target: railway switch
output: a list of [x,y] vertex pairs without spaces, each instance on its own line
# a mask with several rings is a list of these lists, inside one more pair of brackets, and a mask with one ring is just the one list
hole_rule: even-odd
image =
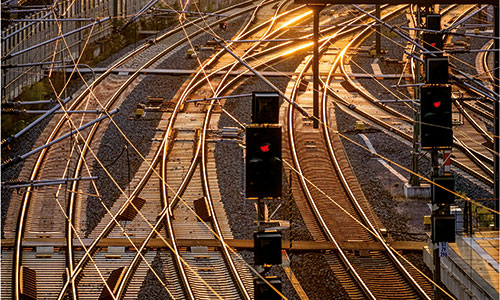
[[252,112],[251,119],[253,124],[263,124],[267,123],[271,124],[275,124],[279,123],[279,94],[275,92],[252,92]]
[[421,96],[420,105],[421,121],[420,125],[421,143],[422,148],[450,148],[453,144],[452,117],[451,92],[451,86],[440,86],[430,85],[421,87]]
[[276,292],[277,289],[281,294],[281,279],[276,276],[267,276],[263,278],[265,278],[266,282],[260,278],[256,277],[254,279],[254,300],[279,300],[283,298]]
[[253,197],[262,198],[271,197],[276,198],[281,197],[282,183],[281,137],[281,126],[277,125],[273,126],[258,126],[247,126],[246,133],[246,195],[249,199]]
[[194,201],[194,205],[195,211],[198,217],[204,222],[209,222],[211,219],[211,214],[208,203],[207,202],[206,197],[202,197]]
[[37,275],[35,270],[24,266],[21,266],[20,273],[21,280],[20,285],[20,289],[21,299],[26,300],[33,300],[37,299]]
[[282,237],[280,232],[274,231],[258,231],[254,233],[254,261],[255,265],[274,265],[282,263],[281,242]]
[[455,195],[453,194],[455,185],[455,181],[454,176],[450,175],[448,176],[434,176],[431,178],[434,184],[433,183],[431,187],[432,193],[432,203],[440,205],[449,204],[453,204],[455,200]]

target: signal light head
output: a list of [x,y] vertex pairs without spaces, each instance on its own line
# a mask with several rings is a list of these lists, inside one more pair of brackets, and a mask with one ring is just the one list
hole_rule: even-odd
[[251,198],[255,197],[262,198],[272,197],[274,198],[281,197],[282,181],[281,143],[281,127],[278,125],[270,127],[257,125],[247,127],[246,132],[246,181],[246,197]]

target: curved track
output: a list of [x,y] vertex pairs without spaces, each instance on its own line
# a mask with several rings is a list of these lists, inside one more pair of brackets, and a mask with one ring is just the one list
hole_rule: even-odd
[[[294,106],[290,105],[287,114],[288,143],[294,166],[288,166],[298,172],[298,180],[313,214],[305,214],[306,223],[312,228],[313,237],[331,241],[338,250],[339,256],[330,255],[330,261],[335,265],[333,269],[352,299],[374,299],[378,298],[413,299],[429,298],[430,288],[421,278],[418,284],[413,277],[417,272],[409,273],[390,249],[386,245],[378,230],[382,226],[371,210],[357,183],[344,153],[339,158],[340,140],[331,127],[330,122],[331,112],[327,105],[327,93],[324,93],[322,109],[322,130],[312,129],[310,121],[294,114]],[[386,247],[385,251],[369,251],[360,255],[343,250],[341,244],[350,240],[370,242],[379,241]],[[292,92],[292,101],[306,108],[310,108],[310,95],[306,92],[301,100],[297,91],[300,75]],[[338,66],[343,50],[333,63],[327,82],[329,82],[334,69]],[[342,261],[347,269],[339,269],[338,264]],[[373,268],[377,269],[377,276],[373,276]],[[303,71],[308,67],[310,60],[303,67]],[[426,285],[426,292],[420,285]],[[324,54],[322,59],[326,60]]]

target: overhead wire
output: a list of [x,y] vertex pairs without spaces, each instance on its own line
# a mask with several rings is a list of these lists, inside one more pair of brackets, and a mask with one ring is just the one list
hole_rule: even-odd
[[[385,86],[377,79],[376,80],[376,75],[369,73],[365,70],[357,63],[356,64],[355,60],[350,60],[350,62],[354,64],[359,68],[366,74],[368,75],[380,85],[381,85],[388,91],[392,94],[399,100],[404,100],[392,93],[392,91]],[[456,133],[477,145],[484,146],[467,133],[465,132],[459,131],[455,131],[455,133]],[[413,120],[418,124],[425,125],[433,127],[447,129],[451,129],[448,127],[446,127],[434,124],[430,124],[422,121],[417,121]],[[405,121],[407,120],[403,118],[395,117],[401,120]],[[483,132],[478,134],[483,135]],[[415,111],[417,110],[413,109],[411,110]],[[406,99],[409,100],[413,100],[411,99]],[[402,102],[405,103],[406,105],[406,102]],[[490,137],[490,135],[487,136]]]
[[[229,250],[239,256],[228,244],[224,241],[222,236],[217,233],[205,222],[202,223],[213,233],[222,244],[224,248]],[[198,58],[197,60],[198,64],[199,64],[204,77],[213,93],[216,94],[216,93],[205,70],[204,66]],[[258,276],[266,282],[273,289],[281,296],[286,299],[282,293],[277,290],[264,278],[260,274],[254,270]],[[184,28],[182,21],[182,15],[179,19],[182,25],[185,34],[192,49],[194,50],[194,48],[187,33]],[[179,197],[179,198],[192,213],[200,220],[201,219],[192,208]],[[199,141],[200,144],[206,141]]]
[[[477,205],[482,206],[491,212],[499,214],[498,213],[498,212],[492,210],[479,203],[475,203],[472,199],[469,198],[453,192],[449,190],[445,189],[446,190],[453,193],[460,198],[464,199],[463,200],[472,202]],[[422,176],[415,173],[413,174],[416,175],[429,182],[439,187],[444,188],[426,178],[422,177]],[[400,167],[403,167],[393,162],[386,158],[382,158],[387,161],[395,164]],[[405,170],[411,172],[409,173],[414,173],[410,171],[412,170],[405,169]],[[358,146],[362,146],[363,147],[362,145],[357,144]],[[349,141],[353,142],[355,141],[351,140]],[[343,137],[348,138],[346,137],[342,135]]]
[[[141,253],[141,257],[151,269],[155,275],[156,276],[159,278],[157,274],[155,272],[151,267],[145,258],[144,258]],[[70,56],[73,61],[75,61],[74,60],[70,51]],[[134,246],[135,246],[133,242],[129,239],[130,243]],[[67,117],[71,124],[71,122],[72,122],[68,115]],[[101,202],[102,205],[106,208],[107,208],[105,204]],[[138,213],[142,215],[142,213],[138,210],[136,211],[140,212]],[[76,67],[77,68],[78,68],[77,63],[75,63]],[[65,215],[65,216],[68,220],[69,221],[68,217]],[[78,236],[78,234],[75,229],[75,232]],[[70,221],[72,228],[73,226],[73,225]],[[92,151],[89,146],[90,151],[92,152]],[[69,81],[71,79],[68,79],[68,83]],[[66,47],[68,47],[67,45],[66,43]],[[64,110],[65,110],[64,106],[63,109]],[[110,176],[111,177],[109,173],[108,176]],[[167,292],[169,292],[167,288]],[[52,87],[54,88],[53,84]],[[68,113],[66,112],[65,112],[66,114]],[[80,132],[77,133],[80,134]],[[116,181],[115,184],[117,184]],[[62,213],[66,214],[64,212]],[[143,218],[145,218],[144,215]],[[118,224],[119,226],[121,225],[119,224]],[[118,184],[117,186],[119,187]],[[90,35],[89,36],[90,38]],[[69,51],[69,48],[68,49]],[[49,80],[50,82],[50,79]],[[87,141],[86,142],[87,144]],[[123,191],[122,192],[123,194]],[[133,203],[132,204],[133,206]],[[109,211],[108,212],[109,214]],[[123,231],[123,228],[122,229]],[[91,256],[90,257],[91,259]],[[106,282],[105,283],[106,285]]]
[[[131,204],[133,205],[131,206],[135,206],[134,207],[139,213],[140,214],[142,215],[139,211],[132,202]],[[91,151],[91,152],[93,151],[89,148]],[[109,176],[109,175],[108,174],[108,176]],[[143,216],[143,218],[144,218],[144,217]],[[151,225],[150,224],[150,226],[151,226]]]
[[[366,74],[370,74],[367,72],[358,65]],[[433,126],[434,126],[434,124],[428,124],[426,125]],[[356,62],[351,60],[353,63],[358,64],[356,63],[355,63]],[[421,124],[425,124],[424,122],[420,122]],[[381,84],[378,80],[376,81],[380,84]],[[473,139],[469,137],[470,140],[474,140]],[[268,66],[268,67],[272,68],[272,66]],[[477,143],[477,142],[478,141],[474,142]]]

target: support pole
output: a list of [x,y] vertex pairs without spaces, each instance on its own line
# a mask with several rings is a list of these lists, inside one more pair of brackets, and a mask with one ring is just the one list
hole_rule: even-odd
[[118,112],[118,109],[114,109],[116,110],[111,111],[107,114],[100,117],[88,123],[87,123],[79,128],[73,130],[57,138],[52,141],[29,152],[20,156],[17,156],[13,159],[5,163],[2,163],[1,167],[3,168],[9,165],[17,163],[38,152],[44,149],[49,147],[54,144],[68,137],[89,127],[114,114]]
[[[499,133],[500,135],[499,126],[500,121],[499,119],[500,97],[500,88],[499,84],[500,72],[500,67],[499,63],[500,59],[500,55],[499,51],[494,51],[494,88],[496,95],[496,101],[494,101],[494,171],[494,192],[495,202],[494,208],[497,213],[495,215],[495,227],[498,231],[499,227],[499,203],[500,201],[499,196],[500,192],[499,177],[499,167],[500,169],[499,160]],[[500,14],[499,10],[500,5],[494,5],[494,36],[499,38],[500,34]],[[499,39],[494,39],[494,48],[499,50],[500,46]]]
[[[376,30],[376,36],[375,34],[376,40],[376,45],[375,43],[376,49],[376,54],[377,56],[381,55],[381,24],[379,23],[378,22],[375,28]],[[376,4],[376,17],[379,19],[381,19],[381,9],[380,4]]]
[[[43,114],[49,112],[46,110],[32,110],[17,109],[13,110],[2,110],[2,113],[11,114]],[[53,112],[53,113],[58,114],[67,113],[69,114],[82,113],[97,114],[102,113],[102,110],[68,110],[66,111],[62,110],[58,110]]]
[[[419,102],[420,96],[420,85],[421,81],[420,72],[420,61],[417,59],[415,59],[414,70],[415,78],[414,99],[419,101],[415,101],[413,105],[414,109],[413,116],[414,120],[413,127],[413,139],[412,158],[412,162],[411,167],[412,173],[410,174],[409,185],[413,187],[420,187],[420,179],[417,175],[419,172],[419,165],[420,145],[419,141],[420,129],[420,106]],[[416,18],[417,22],[416,27],[419,28],[421,27],[421,8],[419,5],[417,8],[417,16]],[[416,32],[416,38],[418,39],[421,33]]]
[[[439,287],[442,287],[440,272],[439,243],[433,243],[433,259],[434,265],[433,280],[436,285],[434,288],[434,300],[440,300],[442,296]],[[431,164],[432,172],[431,172],[433,176],[439,176],[439,171],[438,150],[433,148],[431,151]],[[441,212],[439,207],[435,204],[433,204],[433,208],[432,215],[433,217],[439,215]],[[433,202],[437,199],[432,198]]]
[[324,5],[307,5],[313,12],[313,38],[314,42],[313,49],[313,119],[313,128],[319,128],[319,83],[320,79],[319,74],[319,14],[321,10],[326,6]]
[[262,225],[267,221],[265,213],[266,209],[266,205],[263,199],[262,198],[258,198],[256,201],[257,209],[257,231],[259,231],[263,230],[263,226]]
[[2,185],[6,188],[14,189],[15,188],[33,187],[37,187],[49,185],[55,185],[64,184],[71,181],[90,180],[95,180],[99,178],[95,176],[91,177],[67,178],[54,179],[42,180],[37,180],[29,182],[21,182],[13,184],[6,183],[2,183]]
[[229,99],[235,98],[250,97],[253,95],[251,94],[241,94],[239,95],[234,95],[215,97],[207,98],[203,98],[186,100],[187,103],[193,102],[208,101],[214,100]]
[[[19,137],[39,123],[48,116],[50,115],[61,107],[61,106],[62,105],[58,104],[37,119],[19,132],[13,136],[9,137],[1,142],[3,143],[1,144],[8,143],[9,143],[14,139],[20,138]],[[67,103],[71,98],[72,97],[68,97],[62,101],[63,105]]]
[[442,284],[441,285],[440,266],[439,248],[438,243],[433,243],[433,261],[435,269],[434,270],[433,275],[433,279],[434,283],[438,286],[434,286],[434,299],[437,300],[441,300],[441,291],[438,287],[439,285],[439,288]]

